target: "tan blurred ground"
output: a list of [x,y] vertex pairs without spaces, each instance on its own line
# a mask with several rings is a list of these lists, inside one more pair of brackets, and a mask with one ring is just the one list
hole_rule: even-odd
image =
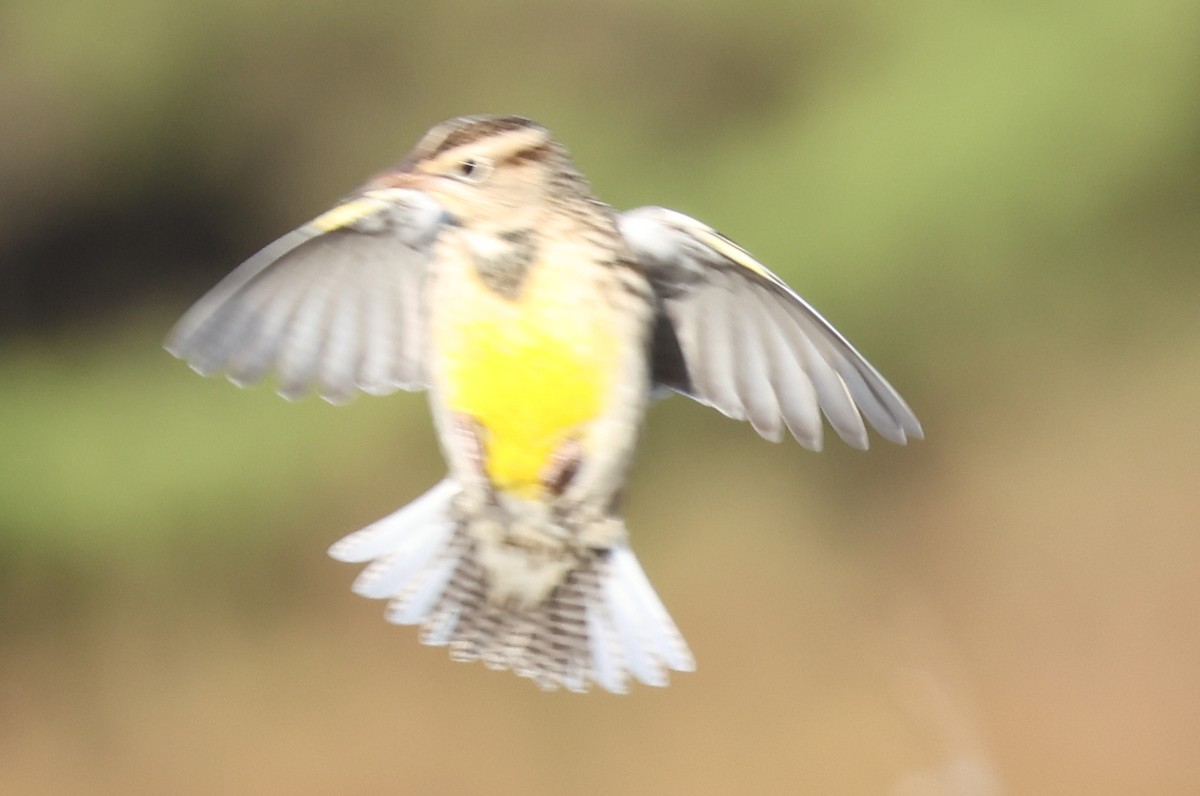
[[[581,793],[1184,794],[1200,792],[1200,130],[1199,9],[1187,2],[1055,2],[1025,6],[841,4],[417,4],[17,2],[0,9],[0,103],[14,110],[0,136],[0,273],[11,286],[22,263],[56,274],[72,256],[88,263],[56,323],[5,326],[0,361],[0,789],[2,794],[564,794]],[[525,112],[559,131],[605,198],[624,206],[660,202],[699,216],[737,238],[813,300],[903,392],[925,424],[928,441],[901,449],[878,440],[866,455],[831,440],[822,455],[758,440],[750,430],[676,397],[652,410],[627,506],[636,550],[698,657],[698,672],[626,696],[543,694],[525,680],[453,663],[347,591],[355,571],[323,556],[329,542],[420,494],[442,471],[421,396],[366,399],[338,409],[199,379],[156,347],[167,326],[203,285],[403,151],[425,127],[455,112]],[[110,295],[124,268],[149,255],[135,221],[167,197],[185,207],[225,208],[195,220],[213,249],[162,234],[179,255],[137,273],[144,289]],[[6,288],[4,310],[26,319],[39,294]],[[74,240],[61,226],[99,218],[101,233]]]

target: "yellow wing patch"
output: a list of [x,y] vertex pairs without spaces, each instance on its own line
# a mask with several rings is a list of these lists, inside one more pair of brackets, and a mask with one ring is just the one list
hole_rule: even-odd
[[343,228],[377,212],[380,207],[380,201],[372,197],[361,197],[336,206],[311,221],[308,225],[324,233]]
[[721,255],[738,265],[766,280],[775,283],[780,283],[779,278],[741,247],[711,228],[706,227],[695,232],[697,238]]

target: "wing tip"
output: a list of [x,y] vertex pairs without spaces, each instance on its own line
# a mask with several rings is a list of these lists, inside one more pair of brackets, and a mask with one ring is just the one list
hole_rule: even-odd
[[908,408],[906,404],[902,404],[903,411],[892,415],[893,424],[885,427],[876,423],[872,423],[877,432],[886,439],[899,445],[906,445],[912,441],[920,441],[925,439],[924,429],[914,413]]
[[870,446],[870,440],[865,428],[861,435],[857,434],[846,434],[839,431],[839,435],[847,445],[856,450],[863,451],[869,450]]

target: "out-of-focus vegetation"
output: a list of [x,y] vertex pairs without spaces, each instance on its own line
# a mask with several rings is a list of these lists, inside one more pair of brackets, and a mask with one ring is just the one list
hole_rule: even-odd
[[[363,2],[11,0],[0,8],[0,638],[0,791],[7,793],[1091,793],[1200,792],[1200,579],[1200,312],[1200,5],[1184,0],[1013,3],[891,2]],[[544,695],[522,680],[452,663],[347,591],[354,572],[323,557],[328,542],[408,501],[439,477],[442,467],[420,396],[364,399],[341,409],[197,378],[158,347],[174,316],[237,262],[402,154],[428,126],[451,115],[487,112],[528,114],[556,130],[605,199],[619,206],[659,203],[699,216],[742,242],[811,299],[898,385],[926,424],[927,442],[857,453],[832,440],[822,455],[758,440],[751,430],[677,398],[653,409],[630,491],[628,518],[647,570],[696,651],[700,671],[626,697]]]

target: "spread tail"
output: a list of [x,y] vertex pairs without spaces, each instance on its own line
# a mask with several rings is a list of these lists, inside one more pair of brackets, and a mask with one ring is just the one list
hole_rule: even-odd
[[692,654],[627,544],[622,542],[609,549],[595,551],[571,569],[545,599],[532,607],[489,601],[487,576],[466,526],[450,518],[449,509],[459,487],[446,479],[409,505],[332,545],[329,554],[344,562],[371,562],[354,583],[353,590],[364,597],[388,600],[387,620],[398,624],[420,624],[422,643],[450,647],[451,658],[462,661],[481,660],[491,669],[509,669],[549,690],[561,687],[584,693],[592,682],[613,693],[625,693],[629,676],[647,685],[666,686],[668,670],[693,671]]

